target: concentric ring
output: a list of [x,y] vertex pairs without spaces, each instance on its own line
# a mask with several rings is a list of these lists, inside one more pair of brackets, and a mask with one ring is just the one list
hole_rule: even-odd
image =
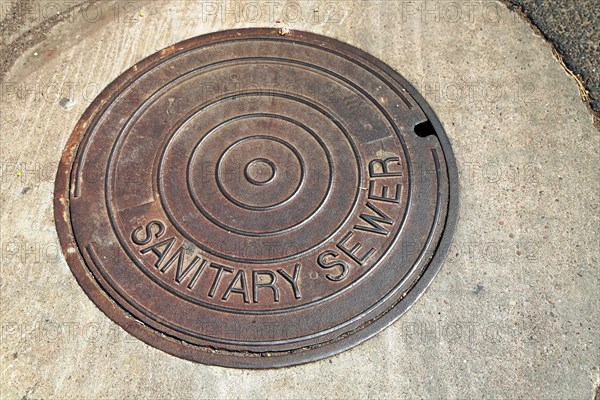
[[[257,211],[272,209],[284,204],[294,197],[301,187],[305,177],[305,163],[300,153],[290,144],[283,140],[274,136],[266,135],[254,135],[239,140],[229,146],[221,156],[217,162],[216,175],[217,184],[223,195],[231,202],[240,207]],[[241,143],[249,141],[254,139],[263,139],[279,143],[288,148],[290,152],[294,155],[298,163],[300,174],[298,181],[293,192],[282,200],[266,206],[254,206],[240,202],[234,198],[223,186],[223,172],[220,168],[223,159],[231,149]],[[245,167],[243,173],[248,182],[256,186],[263,186],[271,182],[275,177],[277,167],[271,160],[259,157],[250,161]],[[249,176],[247,171],[251,163],[260,161],[270,166],[273,175],[268,179],[261,182],[255,181]],[[196,205],[198,206],[198,200],[194,196]],[[191,158],[188,167],[192,163]],[[193,154],[197,154],[195,149]]]
[[[300,153],[289,143],[275,136],[265,135],[254,135],[239,140],[229,146],[221,156],[217,162],[216,175],[217,184],[223,195],[230,201],[236,205],[245,209],[258,211],[272,209],[286,203],[296,195],[301,187],[305,177],[305,163]],[[224,157],[235,147],[242,143],[257,139],[262,139],[275,142],[287,147],[296,160],[298,165],[299,173],[298,181],[293,191],[286,197],[281,200],[265,206],[255,206],[247,204],[235,199],[227,190],[223,185],[224,178],[227,174],[223,172],[222,166]],[[272,182],[278,174],[278,169],[274,162],[267,158],[257,157],[249,161],[244,167],[242,174],[236,174],[237,177],[243,176],[249,183],[255,186],[264,186]],[[252,165],[255,165],[260,162],[270,168],[270,175],[267,179],[257,180],[251,176],[249,170]],[[287,171],[289,164],[283,166]],[[289,180],[288,173],[283,176]],[[195,201],[198,204],[197,198]]]
[[[260,211],[272,210],[286,203],[296,195],[302,186],[305,178],[305,173],[306,167],[303,158],[296,148],[284,140],[275,136],[267,135],[251,135],[238,140],[229,146],[218,160],[215,175],[217,185],[224,196],[235,205],[249,210]],[[286,147],[296,158],[299,164],[300,174],[299,180],[292,192],[281,200],[265,206],[254,206],[242,203],[231,196],[223,186],[223,175],[219,169],[224,156],[234,146],[252,139],[264,139],[278,143]],[[323,205],[331,190],[332,183],[329,178],[326,192],[317,208],[310,213],[303,221],[295,225],[274,231],[267,231],[263,230],[257,233],[240,230],[223,224],[205,211],[197,196],[194,195],[193,184],[188,173],[188,187],[197,208],[210,220],[215,224],[226,230],[249,236],[270,236],[291,231],[299,225],[308,221]],[[334,176],[333,167],[330,153],[316,134],[311,129],[296,121],[278,115],[277,118],[285,120],[298,126],[315,138],[320,145],[327,159],[329,172],[329,176]],[[196,145],[188,163],[187,171],[193,171],[192,164],[194,158],[195,158],[202,143],[210,134],[216,131],[220,127],[215,127]],[[246,115],[236,118],[236,120],[259,116],[267,116],[271,118],[275,118],[274,116],[265,114],[257,115]],[[227,120],[222,124],[224,125],[232,121]],[[250,195],[256,194],[254,190]]]
[[[193,147],[187,166],[187,172],[176,170],[177,177],[187,176],[186,182],[172,183],[170,191],[164,185],[170,175],[163,166],[169,152],[180,153],[179,149],[172,148],[175,139],[184,128],[193,133],[194,137],[198,137],[198,131],[188,125],[195,118],[206,125],[206,120],[199,115],[213,107],[222,107],[227,100],[234,101],[239,98],[236,94],[224,98],[217,98],[213,103],[205,105],[202,109],[187,117],[168,136],[168,143],[164,148],[158,164],[158,191],[165,211],[169,219],[187,240],[206,251],[230,261],[249,263],[268,263],[282,261],[306,252],[308,243],[302,247],[289,247],[289,253],[274,257],[268,250],[276,247],[282,250],[281,241],[290,242],[289,238],[281,239],[277,243],[277,236],[302,228],[306,231],[311,229],[305,225],[315,222],[314,216],[319,213],[323,214],[325,205],[334,201],[331,196],[334,172],[333,165],[334,161],[330,150],[322,139],[323,132],[319,135],[307,125],[287,116],[267,113],[253,113],[235,116],[228,119],[222,119],[220,111],[213,111],[222,121],[206,131]],[[234,124],[241,121],[245,123],[260,118],[284,121],[295,126],[299,129],[294,141],[303,135],[309,135],[322,153],[327,163],[327,175],[323,175],[324,169],[311,169],[307,172],[320,177],[326,184],[321,195],[317,196],[311,195],[315,207],[309,207],[311,203],[295,198],[296,204],[287,204],[287,209],[278,209],[287,202],[282,200],[268,207],[254,207],[242,204],[231,196],[224,196],[228,201],[239,208],[254,211],[263,211],[264,217],[260,220],[254,217],[240,217],[236,209],[229,209],[232,213],[215,212],[221,217],[230,218],[242,223],[262,222],[271,224],[281,218],[267,212],[278,212],[291,219],[290,209],[297,211],[306,208],[306,212],[298,217],[293,223],[285,224],[286,220],[282,220],[283,227],[272,229],[259,226],[253,230],[236,227],[216,218],[208,207],[221,208],[223,203],[202,202],[194,193],[204,193],[213,182],[207,180],[201,185],[202,191],[194,188],[202,179],[193,179],[194,171],[199,176],[201,172],[194,169],[193,159],[205,142],[213,137],[221,143],[226,134],[222,132],[223,127],[231,129],[231,135],[237,135],[239,131]],[[258,238],[273,238],[264,247],[257,258],[235,256],[241,251],[236,246],[228,252],[218,252],[214,247],[209,249],[203,243],[198,241],[182,221],[189,213],[178,216],[176,208],[169,205],[168,193],[177,193],[176,188],[187,185],[191,200],[201,215],[224,232],[241,235],[240,242],[245,242],[247,237]],[[294,104],[294,108],[298,108],[302,105],[330,125],[330,129],[336,138],[347,138],[348,142],[347,149],[352,152],[352,158],[340,152],[340,141],[331,139],[331,143],[337,143],[338,167],[351,168],[358,172],[354,182],[343,182],[346,194],[337,197],[349,202],[344,215],[349,216],[357,201],[360,184],[364,172],[357,166],[351,167],[349,163],[358,158],[353,141],[343,126],[335,123],[318,102],[306,104],[292,94],[283,96],[277,93],[268,93],[246,94],[244,98],[251,96],[264,97],[271,103],[281,99]],[[225,192],[217,178],[212,192]],[[217,170],[218,160],[213,163],[208,161],[208,170]],[[319,229],[328,228],[328,232],[336,232],[335,226],[320,226]],[[183,200],[179,198],[170,203],[178,206]],[[332,233],[328,233],[321,239],[321,243],[325,242]],[[215,152],[221,155],[228,148],[223,144],[223,149]],[[251,134],[240,138],[256,137],[251,129]],[[339,218],[344,218],[341,213],[344,209],[338,209]],[[308,168],[303,164],[302,170],[305,175]],[[290,150],[297,151],[294,146],[288,143]],[[212,153],[210,148],[201,154]],[[230,146],[239,139],[229,141]],[[314,158],[316,151],[315,146],[312,152]],[[227,240],[231,243],[232,239],[230,235]],[[276,138],[280,142],[285,142],[280,138]],[[319,244],[310,244],[311,248]],[[298,236],[305,235],[299,231]]]

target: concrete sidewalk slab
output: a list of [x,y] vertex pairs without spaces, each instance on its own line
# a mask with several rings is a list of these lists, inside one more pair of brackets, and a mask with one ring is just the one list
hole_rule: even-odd
[[[406,398],[566,398],[591,399],[600,383],[598,265],[599,261],[600,139],[575,83],[552,55],[551,47],[500,2],[390,1],[362,2],[228,2],[158,1],[95,2],[92,8],[73,8],[72,17],[52,27],[40,43],[24,50],[3,80],[0,108],[1,167],[0,398]],[[427,292],[400,320],[371,340],[340,355],[315,363],[281,370],[253,371],[211,367],[183,361],[150,347],[125,333],[101,313],[79,288],[60,252],[52,215],[54,176],[65,142],[85,108],[107,84],[144,57],[182,40],[216,30],[264,26],[304,30],[337,38],[382,59],[416,86],[436,112],[451,139],[460,173],[461,201],[459,222],[450,256]]]

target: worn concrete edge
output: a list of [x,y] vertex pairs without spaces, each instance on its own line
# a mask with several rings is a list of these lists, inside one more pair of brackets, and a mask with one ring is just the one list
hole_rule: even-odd
[[509,10],[518,14],[530,26],[534,33],[544,39],[551,47],[555,59],[560,63],[563,68],[575,81],[578,86],[581,98],[587,108],[593,119],[593,123],[596,129],[600,131],[600,110],[595,110],[593,106],[592,100],[589,95],[590,89],[585,85],[585,80],[579,71],[579,68],[564,55],[560,51],[555,41],[548,36],[537,24],[528,12],[520,5],[513,2],[513,0],[500,0]]
[[[0,81],[3,81],[5,77],[14,65],[18,58],[22,56],[24,52],[42,42],[47,38],[47,34],[57,25],[66,19],[71,11],[78,9],[86,5],[92,5],[100,0],[86,0],[69,7],[65,12],[53,16],[41,22],[30,29],[24,32],[15,39],[9,43],[3,43],[0,47],[0,53],[2,56],[0,59]],[[24,21],[26,6],[32,0],[24,0],[20,3],[15,3],[12,8],[13,19],[17,21]],[[0,28],[0,36],[7,33],[4,28]]]

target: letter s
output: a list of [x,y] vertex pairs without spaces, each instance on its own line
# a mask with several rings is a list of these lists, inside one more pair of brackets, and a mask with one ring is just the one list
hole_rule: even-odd
[[[339,281],[344,279],[348,275],[349,267],[347,263],[342,260],[336,259],[334,258],[338,257],[338,253],[333,250],[328,250],[321,253],[318,257],[317,262],[320,267],[326,269],[332,268],[338,266],[343,268],[339,275],[336,276],[331,274],[326,275],[327,279],[334,281]],[[331,255],[334,259],[326,262],[325,258]]]
[[161,222],[157,221],[152,221],[146,225],[145,230],[146,234],[144,238],[139,238],[138,235],[143,229],[141,226],[133,230],[131,237],[132,241],[137,245],[145,245],[149,243],[152,239],[152,227],[154,226],[158,227],[158,231],[155,235],[156,238],[160,238],[164,234],[165,230],[164,226]]

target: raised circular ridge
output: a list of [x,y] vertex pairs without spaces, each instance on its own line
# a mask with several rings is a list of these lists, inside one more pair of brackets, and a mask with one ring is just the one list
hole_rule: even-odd
[[277,175],[277,168],[274,163],[270,160],[265,158],[255,158],[248,163],[244,168],[244,175],[249,182],[255,185],[261,186],[270,183]]

